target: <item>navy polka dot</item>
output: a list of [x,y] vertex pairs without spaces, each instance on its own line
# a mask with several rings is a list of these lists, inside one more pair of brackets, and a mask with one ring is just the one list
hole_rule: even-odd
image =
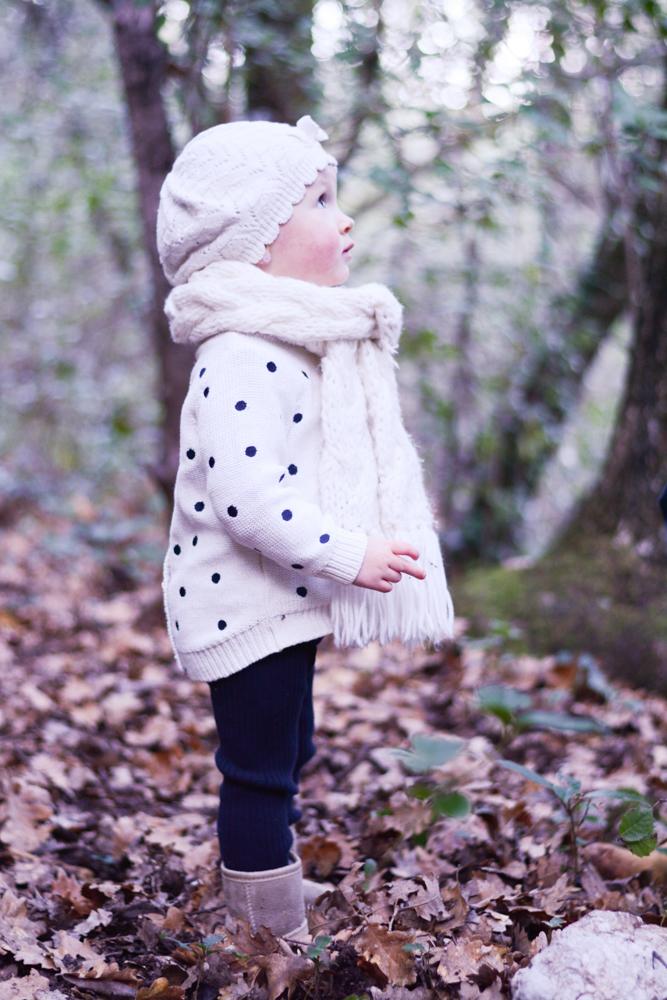
[[185,587],[181,586],[179,589],[179,592],[180,596],[184,596],[186,595],[186,591]]
[[195,546],[197,545],[198,540],[198,536],[195,535],[192,540],[192,545]]
[[321,543],[325,543],[329,541],[330,539],[330,535],[326,533],[325,533],[320,536],[319,540]]
[[280,476],[279,480],[279,484],[284,479],[285,475],[284,473]]
[[203,395],[205,396],[203,397],[208,397],[209,391],[210,391],[208,385],[204,390]]
[[293,418],[293,422],[298,423],[302,420],[303,415],[298,412],[294,414]]
[[223,630],[227,627],[226,621],[222,620],[222,619],[218,621],[217,626],[218,624],[218,629]]
[[214,457],[210,457],[208,461],[209,467],[212,468],[214,467],[215,463],[215,459]]
[[303,565],[302,564],[294,563],[296,564],[291,564],[293,569],[303,569]]
[[278,369],[275,363],[271,361],[272,362],[268,362],[266,366],[269,371],[274,372]]
[[200,512],[204,509],[205,505],[204,501],[199,501],[194,504],[194,509],[199,512]]
[[252,457],[256,454],[257,450],[255,446],[248,446],[245,450],[245,454],[250,457]]
[[177,619],[175,622],[176,629],[179,630],[179,623]]
[[229,516],[233,517],[237,517],[238,511],[236,507],[232,505],[227,508],[227,512]]
[[296,592],[299,596],[304,597],[307,595],[307,588],[304,586],[300,586],[296,588]]
[[309,378],[308,374],[304,371],[302,369],[302,374],[307,378]]
[[241,411],[245,409],[247,405],[245,401],[241,400],[240,400],[235,404],[235,408],[237,411]]
[[190,448],[186,453],[187,457],[190,459],[194,459],[196,453],[195,453],[194,449]]
[[289,470],[290,475],[294,475],[297,473],[298,469],[296,465],[291,463],[288,467],[288,472]]
[[206,370],[205,366],[204,368],[203,366],[199,373],[199,377],[201,378],[205,372]]
[[288,521],[292,518],[292,514],[291,510],[287,509],[286,509],[282,511],[282,516],[283,520]]
[[179,555],[181,551],[180,545],[176,543],[173,547],[173,552],[177,555]]
[[220,574],[216,572],[212,575],[211,579],[214,584],[217,584],[220,580]]

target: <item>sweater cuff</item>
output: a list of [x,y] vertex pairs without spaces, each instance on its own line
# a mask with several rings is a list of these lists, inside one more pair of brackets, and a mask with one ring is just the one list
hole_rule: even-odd
[[338,527],[334,536],[334,544],[329,560],[321,570],[315,575],[328,577],[342,583],[352,584],[360,570],[366,550],[368,540],[368,536],[362,532],[351,531]]

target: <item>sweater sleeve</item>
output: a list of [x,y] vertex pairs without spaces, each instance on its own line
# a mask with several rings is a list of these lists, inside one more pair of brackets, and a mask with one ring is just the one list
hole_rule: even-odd
[[199,401],[197,416],[199,442],[204,452],[207,496],[215,513],[235,542],[259,551],[282,567],[302,570],[312,576],[327,577],[342,583],[353,583],[361,567],[368,539],[366,533],[342,528],[315,503],[305,498],[289,473],[287,450],[290,415],[286,413],[278,382],[256,354],[249,352],[234,352],[233,361],[220,357],[207,359],[204,379],[195,378]]

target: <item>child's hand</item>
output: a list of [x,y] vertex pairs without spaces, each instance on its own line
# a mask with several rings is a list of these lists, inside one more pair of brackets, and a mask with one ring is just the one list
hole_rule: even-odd
[[419,579],[424,579],[426,574],[422,567],[400,557],[405,554],[416,560],[420,555],[409,542],[370,535],[360,571],[354,581],[354,585],[384,592],[393,591],[393,583],[401,581],[401,573],[407,573]]

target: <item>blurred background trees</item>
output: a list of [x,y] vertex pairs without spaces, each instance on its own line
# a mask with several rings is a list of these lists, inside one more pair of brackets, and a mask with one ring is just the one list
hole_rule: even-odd
[[[666,287],[667,12],[654,0],[566,0],[409,3],[405,0],[231,0],[29,0],[11,0],[0,10],[3,95],[1,304],[3,340],[2,496],[5,509],[31,495],[55,509],[90,507],[89,525],[122,533],[121,520],[138,526],[166,516],[178,445],[178,415],[190,368],[188,352],[170,343],[161,307],[167,288],[156,261],[153,232],[159,186],[176,152],[195,131],[233,118],[256,117],[291,121],[308,112],[328,131],[339,166],[340,202],[357,219],[352,284],[378,279],[389,284],[407,306],[400,374],[405,415],[425,458],[432,495],[439,505],[447,562],[467,572],[459,604],[515,619],[536,587],[506,575],[527,560],[542,569],[577,554],[560,589],[582,578],[582,562],[594,577],[617,580],[613,601],[627,598],[630,578],[644,581],[630,601],[637,612],[663,598],[665,551],[657,497],[666,475],[667,395],[664,387]],[[558,598],[533,610],[576,632],[579,618],[566,625]],[[662,604],[652,631],[656,658],[667,648]],[[608,597],[596,593],[584,612],[595,620]],[[646,628],[642,617],[622,626],[634,635]],[[478,563],[485,576],[467,574]]]

